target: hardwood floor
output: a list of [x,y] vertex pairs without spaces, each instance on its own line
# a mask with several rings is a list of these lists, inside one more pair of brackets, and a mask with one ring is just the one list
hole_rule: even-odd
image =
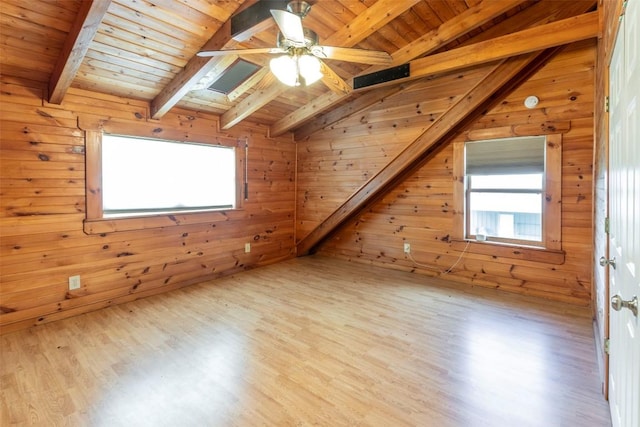
[[589,310],[482,289],[463,288],[409,273],[385,270],[323,257],[304,257],[1,337],[2,351],[0,425],[147,426],[609,426],[608,407],[600,392]]

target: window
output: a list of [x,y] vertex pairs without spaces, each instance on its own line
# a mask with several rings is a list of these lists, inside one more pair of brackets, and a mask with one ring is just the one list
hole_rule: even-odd
[[184,143],[104,134],[102,140],[102,178],[103,216],[128,216],[163,212],[196,211],[234,208],[236,204],[235,148],[205,144]]
[[478,240],[489,240],[536,245],[542,245],[542,196],[545,185],[544,173],[545,169],[545,137],[518,138],[472,142],[467,143],[465,147],[466,207],[466,237]]
[[[454,143],[454,174],[456,178],[454,187],[455,227],[454,240],[472,242],[473,251],[487,254],[488,246],[498,245],[554,251],[561,251],[561,148],[562,134],[550,134],[545,136],[516,137],[488,140],[458,142]],[[510,255],[529,256],[522,252],[518,253],[511,251]],[[505,250],[499,253],[509,253]]]
[[[204,132],[198,133],[159,127],[154,123],[141,123],[134,129],[131,125],[109,120],[101,120],[97,122],[90,117],[81,117],[81,128],[85,131],[86,173],[86,217],[84,223],[84,233],[93,234],[225,221],[240,208],[248,193],[246,162],[248,147],[247,141]],[[165,139],[153,137],[160,132]],[[131,136],[131,131],[140,132]]]

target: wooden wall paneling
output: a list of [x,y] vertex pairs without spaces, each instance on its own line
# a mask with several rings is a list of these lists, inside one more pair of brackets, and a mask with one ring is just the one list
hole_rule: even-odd
[[398,182],[411,173],[422,164],[424,160],[463,129],[487,108],[494,104],[500,93],[508,93],[516,87],[543,64],[553,57],[560,49],[553,49],[508,59],[495,65],[482,81],[466,93],[463,98],[443,114],[416,139],[412,141],[395,157],[371,179],[369,180],[353,194],[312,232],[298,243],[297,248],[299,254],[307,253],[319,244],[340,226],[357,214],[360,209],[371,203]]
[[[544,255],[539,259],[528,260],[465,251],[465,244],[452,241],[459,229],[461,218],[452,208],[456,190],[453,184],[461,172],[453,169],[454,143],[444,147],[424,165],[377,202],[348,223],[319,249],[320,254],[433,276],[440,276],[461,284],[484,286],[581,305],[589,304],[591,296],[590,263],[584,262],[591,257],[591,168],[593,125],[593,90],[595,42],[578,42],[566,48],[528,80],[470,125],[465,131],[478,137],[490,135],[499,136],[520,131],[527,135],[538,130],[543,134],[552,132],[555,122],[562,131],[562,219],[561,223],[562,245],[561,258]],[[326,155],[324,132],[319,132],[307,141],[301,143],[301,160],[306,168],[313,169],[314,161],[318,168],[315,172],[323,177],[329,165],[322,160]],[[309,224],[302,224],[300,219],[314,222],[306,210],[321,214],[325,209],[317,205],[299,208],[297,225],[299,236],[309,229]],[[542,99],[536,110],[527,110],[523,104],[524,98],[533,93]],[[371,146],[382,143],[394,131],[390,129],[370,135]],[[367,148],[353,144],[352,151],[367,159],[369,153]],[[308,177],[299,176],[299,197],[303,197]],[[403,242],[410,242],[412,261],[403,251]],[[322,192],[322,179],[313,182],[315,191]],[[443,273],[460,259],[451,273]],[[408,103],[405,112],[409,115],[414,113]],[[463,134],[455,140],[463,142],[467,136]],[[325,185],[331,186],[331,179],[326,177]],[[430,93],[425,90],[424,95],[427,100]]]
[[[148,120],[149,103],[73,88],[68,91],[61,105],[48,104],[44,99],[42,85],[19,79],[2,77],[2,113],[0,125],[2,168],[0,175],[0,243],[2,292],[0,306],[0,328],[3,333],[93,310],[242,270],[294,257],[295,147],[289,134],[275,139],[267,136],[268,126],[249,123],[241,125],[228,132],[218,132],[218,117],[177,109],[160,120]],[[85,132],[77,127],[80,116],[88,124],[108,129],[111,122],[120,124],[121,128],[145,132],[150,136],[171,137],[183,140],[202,137],[249,141],[249,198],[240,210],[231,212],[227,216],[199,214],[199,223],[192,223],[185,214],[159,228],[87,235],[83,231],[85,196]],[[81,275],[82,288],[75,291],[68,291],[68,276]],[[251,243],[251,253],[244,253],[244,243]]]
[[[428,127],[437,116],[432,117],[430,108],[439,108],[439,101],[444,99],[450,100],[462,94],[476,83],[481,75],[486,74],[487,69],[483,67],[481,71],[473,70],[443,76],[441,82],[438,78],[433,81],[420,83],[424,90],[415,92],[422,95],[420,114],[416,114],[415,104],[418,100],[414,93],[407,94],[407,102],[402,106],[403,95],[392,96],[384,102],[363,113],[334,124],[326,131],[316,133],[310,141],[299,142],[299,172],[298,203],[297,222],[299,226],[304,224],[304,229],[299,227],[296,238],[299,242],[312,230],[313,224],[317,224],[359,186],[376,173],[404,148],[405,141],[414,139]],[[307,182],[313,185],[314,181],[324,186],[325,194],[332,194],[332,199],[337,201],[329,205],[323,200],[316,200],[317,203],[304,204],[308,199]],[[372,114],[385,118],[384,111],[389,105],[407,112],[406,117],[400,117],[372,124],[368,122]],[[347,175],[336,173],[331,161],[351,166]],[[356,168],[353,161],[358,159],[372,159],[368,164],[371,168]],[[309,162],[304,161],[309,155]]]
[[[120,119],[124,121],[135,122],[149,118],[148,108],[148,104],[142,101],[134,100],[127,100],[124,104],[117,96],[105,94],[100,94],[77,88],[69,88],[68,93],[73,95],[63,101],[61,105],[50,104],[45,102],[46,106],[74,112],[82,112],[82,115],[92,115],[104,117],[105,111],[109,111],[107,118],[114,120]],[[118,105],[118,109],[113,109],[113,105]]]

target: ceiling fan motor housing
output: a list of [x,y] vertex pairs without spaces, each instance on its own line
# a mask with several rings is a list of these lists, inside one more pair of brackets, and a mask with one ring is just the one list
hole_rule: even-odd
[[301,1],[295,0],[297,1],[291,1],[287,6],[287,10],[291,13],[298,15],[300,18],[304,18],[309,12],[311,8],[311,5],[305,1]]
[[285,38],[282,32],[278,32],[277,47],[285,49],[294,48],[308,48],[314,46],[318,44],[318,38],[317,34],[313,31],[307,28],[303,28],[304,40],[304,44],[293,41],[289,39]]

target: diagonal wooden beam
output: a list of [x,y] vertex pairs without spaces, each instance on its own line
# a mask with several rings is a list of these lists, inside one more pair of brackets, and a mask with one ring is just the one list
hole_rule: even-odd
[[421,0],[379,0],[345,26],[324,40],[320,43],[327,46],[336,45],[342,47],[352,47],[364,40],[371,35],[408,10]]
[[[536,28],[551,21],[566,19],[578,14],[582,14],[594,7],[593,1],[576,1],[570,5],[558,4],[555,9],[549,9],[549,5],[543,2],[537,3],[526,11],[526,16],[515,15],[505,21],[501,25],[508,24],[510,28],[523,30],[529,27]],[[367,95],[345,104],[324,114],[319,114],[295,130],[294,139],[299,141],[319,130],[351,115],[359,112],[382,100],[368,91]],[[434,66],[431,70],[433,74],[453,69],[449,64],[434,60],[438,55],[433,55],[429,57],[431,61],[425,61],[427,66]],[[470,40],[465,46],[471,45],[474,40],[478,39],[482,42],[495,37],[494,33],[500,30],[500,26],[496,26]],[[392,55],[397,61],[408,58],[402,51],[416,51],[416,47],[405,47]],[[469,60],[465,56],[465,52],[456,49],[447,54],[449,59],[458,58],[462,61]],[[403,86],[388,86],[386,90],[391,90],[391,94],[398,92]],[[381,89],[373,89],[374,93],[386,96],[387,91]],[[469,48],[473,55],[477,54],[474,49]],[[371,67],[371,72],[378,71],[380,67],[375,69]],[[404,85],[396,79],[395,84]],[[524,52],[516,51],[514,55]],[[304,113],[302,107],[299,112]],[[477,50],[479,44],[475,44]],[[392,88],[396,88],[395,92]]]
[[112,0],[88,0],[81,2],[76,19],[66,39],[60,55],[53,70],[49,83],[49,102],[53,104],[60,104],[77,73],[102,20]]
[[366,206],[379,198],[402,179],[419,167],[427,156],[450,139],[499,100],[518,86],[548,61],[560,48],[554,48],[541,52],[531,53],[506,59],[495,65],[479,83],[471,89],[438,118],[433,124],[350,197],[324,221],[297,244],[297,253],[299,257],[308,254],[341,225],[359,213]]
[[410,73],[408,77],[389,82],[368,86],[368,88],[372,88],[407,82],[436,74],[478,65],[514,56],[597,37],[599,33],[599,19],[598,12],[591,12],[496,38],[414,60],[410,62]]
[[[203,57],[193,56],[184,67],[173,79],[151,102],[150,109],[152,118],[159,119],[163,116],[184,97],[199,80],[216,67],[220,61],[228,62],[218,57]],[[271,18],[248,22],[239,34],[232,34],[231,28],[233,18],[226,17],[226,21],[201,49],[204,50],[217,50],[230,49],[236,46],[238,40],[246,38],[265,30],[275,24]],[[244,13],[251,15],[250,8],[263,8],[263,4],[253,3],[237,15]]]
[[[159,119],[163,116],[185,96],[197,82],[216,66],[216,63],[225,57],[208,57],[206,58],[195,56],[190,59],[186,65],[172,80],[151,102],[150,107],[151,117],[154,119]],[[203,49],[209,50],[219,50],[232,47],[237,43],[232,38],[230,29],[231,24],[228,19],[204,46]]]
[[[228,129],[234,126],[249,116],[272,100],[276,98],[291,87],[286,86],[276,79],[270,71],[258,84],[260,87],[256,89],[253,93],[245,98],[223,114],[220,119],[220,125],[221,129]],[[269,100],[267,103],[263,100]]]
[[331,90],[336,93],[341,94],[349,94],[352,90],[351,86],[350,86],[332,69],[323,62],[320,62],[321,68],[321,72],[323,75],[322,80],[325,85]]
[[407,89],[408,85],[404,84],[400,84],[393,86],[389,86],[376,89],[363,93],[360,97],[320,115],[294,132],[294,140],[299,142],[317,131],[365,110],[374,105],[382,102],[389,97]]
[[270,72],[269,67],[263,67],[246,80],[233,90],[227,94],[227,97],[230,102],[234,102],[250,89],[253,88],[267,76]]
[[[359,15],[351,22],[322,42],[325,46],[335,44],[341,47],[352,47],[409,9],[420,0],[378,0],[375,4]],[[228,129],[248,117],[256,111],[274,100],[290,88],[279,84],[278,87],[268,91],[255,92],[240,103],[223,114],[220,121],[223,129]],[[329,85],[335,84],[337,80],[327,77],[325,83]]]
[[[522,3],[524,0],[507,0],[501,1],[485,0],[481,3],[468,9],[455,18],[445,22],[438,28],[428,33],[392,54],[393,61],[391,66],[402,64],[412,59],[436,50],[467,33]],[[349,95],[340,95],[330,92],[289,114],[272,125],[270,131],[270,135],[279,135],[304,123],[322,113],[338,103],[347,99]],[[374,66],[369,68],[363,73],[372,73],[385,67]],[[307,129],[306,136],[316,130]],[[353,88],[353,78],[347,83]]]

